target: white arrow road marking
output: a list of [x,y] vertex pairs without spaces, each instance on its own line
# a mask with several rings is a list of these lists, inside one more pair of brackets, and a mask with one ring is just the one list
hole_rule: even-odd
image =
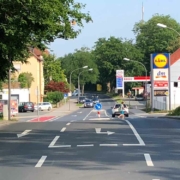
[[19,138],[22,137],[26,135],[31,131],[33,130],[26,130],[20,134],[17,134],[18,139]]
[[110,135],[115,133],[113,132],[108,131],[106,132],[101,132],[101,128],[95,128],[97,134],[105,134]]

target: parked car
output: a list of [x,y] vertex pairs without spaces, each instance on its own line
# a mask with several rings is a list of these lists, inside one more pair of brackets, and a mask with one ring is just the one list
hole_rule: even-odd
[[135,100],[138,101],[143,101],[144,100],[144,96],[142,94],[138,94],[137,96],[136,94]]
[[94,107],[94,104],[92,100],[90,99],[86,99],[84,103],[84,108],[90,107],[90,108]]
[[44,102],[40,103],[37,103],[39,104],[34,106],[36,111],[37,110],[39,109],[39,111],[46,110],[50,111],[52,108],[52,104],[49,102]]
[[18,106],[18,111],[21,112],[25,112],[29,111],[34,112],[35,109],[34,104],[35,103],[29,102],[20,102]]
[[78,103],[82,103],[83,104],[85,102],[86,98],[85,96],[80,96],[78,100]]
[[[112,117],[115,117],[116,115],[120,115],[120,113],[119,109],[121,104],[116,104],[111,108],[112,110]],[[125,110],[124,115],[127,117],[129,117],[129,109],[127,105],[125,103],[124,106],[124,112]]]

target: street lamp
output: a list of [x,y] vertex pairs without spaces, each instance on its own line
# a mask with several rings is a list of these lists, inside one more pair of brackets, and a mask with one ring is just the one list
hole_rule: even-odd
[[83,72],[88,71],[92,71],[93,69],[91,67],[90,69],[86,70],[80,72],[78,76],[78,101],[79,103],[80,91],[80,76]]
[[[71,70],[70,77],[70,94],[71,92],[71,77],[73,72],[81,69],[85,69],[89,67],[87,66],[83,66],[83,67],[75,69],[72,71]],[[70,99],[69,101],[69,111],[70,109]]]
[[[147,70],[143,63],[139,62],[140,61],[132,60],[127,58],[123,58],[123,60],[128,61],[132,61],[136,62],[140,64],[144,67],[146,75],[146,79],[145,88],[145,94],[147,94]],[[147,106],[147,97],[146,99],[146,108]]]
[[161,23],[157,23],[157,27],[158,26],[162,28],[165,28],[173,30],[175,32],[180,36],[180,33],[176,31],[176,30],[172,28],[167,26],[167,25]]

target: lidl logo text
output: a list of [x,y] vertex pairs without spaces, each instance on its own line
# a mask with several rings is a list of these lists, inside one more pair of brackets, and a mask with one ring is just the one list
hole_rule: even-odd
[[166,56],[162,54],[157,54],[159,55],[156,55],[154,59],[154,63],[156,67],[161,68],[165,67],[168,63],[168,60]]

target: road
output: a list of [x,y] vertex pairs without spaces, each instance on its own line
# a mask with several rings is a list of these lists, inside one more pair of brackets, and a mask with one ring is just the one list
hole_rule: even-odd
[[159,118],[147,118],[139,117],[135,114],[130,114],[130,117],[123,120],[116,118],[111,118],[111,114],[110,107],[114,104],[113,100],[103,95],[100,97],[103,108],[100,119],[97,116],[97,112],[90,108],[81,108],[73,113],[50,122],[37,123],[33,122],[22,122],[0,127],[0,180],[53,180],[102,180],[106,179],[119,180],[180,180],[180,173],[179,169],[180,165],[180,122],[177,120]]

